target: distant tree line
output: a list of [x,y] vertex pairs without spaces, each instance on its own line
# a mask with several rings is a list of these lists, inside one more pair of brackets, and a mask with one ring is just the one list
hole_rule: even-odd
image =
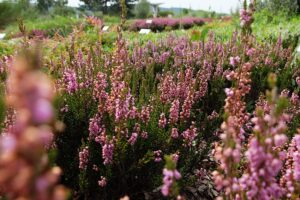
[[276,13],[280,12],[284,13],[288,15],[300,14],[300,0],[257,0],[258,8],[259,9],[267,9],[272,13],[276,14]]
[[[105,14],[112,14],[117,13],[119,14],[120,9],[121,11],[119,0],[79,0],[83,2],[84,2],[85,5],[83,6],[90,10],[95,11],[101,11]],[[125,0],[125,3],[128,9],[128,14],[131,15],[134,13],[132,12],[135,5],[134,3],[138,0]]]

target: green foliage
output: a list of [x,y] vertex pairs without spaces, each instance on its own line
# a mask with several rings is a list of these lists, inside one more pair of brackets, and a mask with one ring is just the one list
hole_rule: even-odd
[[136,4],[135,8],[135,12],[134,12],[136,17],[139,18],[143,19],[148,17],[150,12],[150,3],[146,0],[141,0]]
[[167,11],[159,11],[158,16],[161,17],[168,17],[170,14],[170,16],[174,16],[174,13],[171,11],[165,10]]
[[40,11],[40,12],[44,13],[49,11],[47,10],[54,4],[54,0],[37,0],[37,7]]
[[258,6],[257,6],[259,10],[262,9],[267,8],[270,13],[274,14],[283,13],[287,16],[290,16],[298,13],[299,11],[300,2],[297,0],[265,0],[263,1],[258,1]]
[[[55,15],[54,17],[48,16],[40,17],[34,20],[24,20],[24,23],[28,32],[32,30],[42,30],[46,32],[47,36],[51,36],[50,37],[55,35],[55,33],[58,33],[63,36],[67,36],[68,34],[72,32],[74,26],[79,25],[82,21],[82,19],[77,19],[69,16],[67,17]],[[13,24],[8,27],[7,28],[5,32],[8,34],[8,38],[13,36],[19,33],[19,30],[17,24]]]
[[68,2],[68,0],[55,0],[53,5],[53,10],[52,14],[55,15],[66,16],[70,16],[75,14],[75,10],[73,8],[69,7],[66,6]]
[[6,42],[0,41],[0,57],[7,55],[12,55],[14,51],[14,45],[12,44],[10,44]]
[[2,28],[10,23],[15,22],[18,18],[23,16],[25,10],[25,13],[29,7],[25,1],[19,1],[15,2],[9,1],[3,1],[5,2],[0,2],[0,28]]

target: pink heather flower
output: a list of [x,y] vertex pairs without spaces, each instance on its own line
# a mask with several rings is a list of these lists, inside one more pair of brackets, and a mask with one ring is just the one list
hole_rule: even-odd
[[179,159],[179,153],[178,152],[171,155],[172,159],[175,163],[177,163]]
[[104,165],[107,165],[112,164],[113,160],[113,157],[114,145],[112,141],[108,142],[110,141],[106,141],[106,142],[102,147],[102,157],[104,161],[104,163],[103,161]]
[[141,134],[141,136],[143,139],[147,139],[148,137],[148,133],[145,131],[144,130]]
[[107,75],[101,72],[98,72],[97,77],[94,81],[94,88],[93,97],[96,99],[98,99],[99,103],[103,103],[100,101],[106,101],[108,96],[107,92],[105,90],[108,86],[107,79]]
[[89,149],[88,147],[84,147],[82,150],[82,151],[79,152],[79,169],[84,170],[86,169],[88,163],[89,155]]
[[141,112],[140,116],[142,121],[145,123],[147,123],[149,121],[150,117],[151,107],[149,106],[143,106]]
[[241,57],[238,56],[234,57],[230,57],[230,66],[231,64],[234,68],[235,67],[239,64],[241,59],[239,58]]
[[177,99],[173,101],[170,109],[169,120],[170,123],[172,124],[176,124],[179,118],[179,100]]
[[208,116],[207,117],[208,120],[213,120],[218,118],[219,116],[219,114],[215,111],[214,111]]
[[77,81],[77,76],[74,70],[70,69],[66,69],[68,70],[65,70],[63,74],[63,78],[65,86],[66,89],[69,94],[73,94],[79,87]]
[[226,88],[225,92],[227,96],[224,108],[225,112],[228,116],[221,126],[222,133],[220,135],[221,143],[215,143],[215,149],[214,156],[216,160],[220,163],[219,170],[213,172],[213,176],[216,187],[219,190],[224,190],[225,196],[228,197],[236,197],[238,194],[239,186],[238,177],[235,175],[239,173],[237,167],[241,159],[241,151],[242,147],[241,143],[244,138],[244,131],[242,127],[245,125],[249,118],[246,109],[246,104],[243,100],[243,98],[250,90],[251,76],[251,66],[249,63],[245,63],[241,68],[237,68],[233,77],[237,84],[232,88]]
[[180,113],[180,117],[181,119],[185,119],[185,120],[190,118],[191,109],[194,102],[194,98],[192,92],[190,91],[189,90],[187,98],[184,101],[182,107],[182,111]]
[[286,197],[289,199],[293,196],[298,196],[299,188],[298,186],[300,181],[300,137],[299,133],[294,136],[289,145],[289,147],[287,153],[287,158],[285,163],[285,167],[281,170],[283,175],[281,178],[280,183],[281,187],[285,188]]
[[235,75],[234,71],[226,71],[227,73],[225,75],[226,79],[230,81],[232,81],[234,79],[234,75]]
[[179,180],[181,178],[181,174],[175,169],[176,170],[169,170],[165,168],[163,170],[163,184],[161,188],[161,191],[164,196],[169,196],[171,188],[175,180]]
[[98,180],[98,185],[101,187],[105,187],[107,184],[107,179],[105,177],[101,176],[99,182]]
[[265,60],[265,65],[272,65],[272,61],[268,56]]
[[300,85],[300,77],[296,77],[296,82],[299,87]]
[[10,199],[64,199],[66,194],[63,186],[56,186],[62,170],[58,167],[52,167],[48,164],[46,148],[50,146],[52,141],[53,136],[52,132],[53,128],[50,123],[54,120],[53,108],[51,102],[54,97],[54,89],[51,80],[44,74],[38,70],[41,66],[33,66],[36,62],[31,61],[37,57],[31,59],[24,56],[19,56],[8,71],[7,88],[7,107],[13,109],[16,114],[11,127],[6,129],[0,138],[0,171],[1,177],[0,182],[1,194]]
[[40,99],[33,103],[32,108],[32,120],[37,123],[39,124],[44,123],[48,123],[53,119],[54,113],[51,103],[45,99]]
[[197,135],[197,128],[195,128],[194,124],[196,123],[192,122],[192,124],[189,129],[185,130],[182,134],[182,136],[186,145],[191,146],[193,141],[194,141]]
[[296,181],[300,181],[300,135],[298,135],[300,134],[296,135],[293,139],[295,142],[297,150],[298,151],[294,152],[293,157],[294,169],[293,173],[294,171],[294,178]]
[[160,93],[161,91],[160,100],[164,103],[171,102],[174,97],[176,93],[176,84],[173,79],[172,75],[168,74],[163,78],[160,85],[159,86]]
[[128,143],[133,146],[136,142],[138,135],[138,134],[134,132],[134,134],[133,132],[130,138],[129,137]]
[[98,135],[99,137],[100,133],[104,131],[104,129],[101,125],[101,118],[99,114],[95,114],[97,115],[95,117],[90,119],[89,128],[89,138],[91,139],[95,139]]
[[269,114],[265,113],[259,115],[253,118],[252,121],[254,125],[254,131],[255,133],[249,142],[248,149],[245,154],[248,161],[248,169],[240,179],[240,186],[246,193],[248,199],[281,199],[284,193],[284,191],[277,181],[277,177],[283,165],[283,161],[287,155],[283,149],[287,141],[287,137],[285,134],[287,127],[288,116],[284,113],[276,113],[276,87],[272,92],[271,100],[268,103],[271,109]]
[[132,106],[132,108],[129,113],[129,118],[131,119],[135,119],[138,115],[138,109],[134,106]]
[[231,96],[234,94],[233,90],[229,88],[225,88],[225,90],[226,96],[230,97]]
[[256,49],[254,48],[249,48],[246,53],[247,56],[251,56],[255,53]]
[[165,128],[167,121],[167,120],[164,113],[161,113],[158,125],[160,129],[161,128]]
[[172,128],[171,133],[171,137],[175,139],[179,137],[178,129],[176,128]]
[[285,134],[276,134],[274,137],[274,141],[275,147],[279,147],[284,145],[287,141],[287,138]]
[[291,102],[294,106],[295,105],[299,104],[299,98],[298,94],[297,94],[293,92],[291,98]]
[[69,111],[69,107],[67,103],[65,106],[60,109],[61,112],[66,113]]
[[162,151],[161,150],[157,150],[157,151],[152,152],[154,153],[155,160],[154,158],[155,163],[156,162],[161,162],[162,160],[161,155],[162,157],[161,153],[162,155]]
[[240,15],[241,27],[249,26],[250,22],[251,24],[252,18],[252,14],[248,11],[244,9],[241,9],[240,11]]

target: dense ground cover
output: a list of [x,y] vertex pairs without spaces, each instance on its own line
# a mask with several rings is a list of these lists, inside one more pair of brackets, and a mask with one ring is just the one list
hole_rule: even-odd
[[[290,29],[290,34],[283,33],[277,25],[277,19],[260,18],[253,24],[251,33],[252,12],[251,7],[242,12],[240,21],[217,21],[186,31],[165,32],[143,36],[116,28],[115,32],[98,32],[102,22],[96,19],[95,23],[74,28],[68,36],[44,39],[44,48],[36,52],[32,50],[36,41],[25,36],[19,39],[13,50],[4,51],[0,63],[1,92],[7,96],[6,105],[0,100],[0,117],[3,136],[0,143],[0,180],[1,192],[9,199],[20,197],[31,199],[64,199],[67,187],[70,199],[118,199],[126,195],[133,199],[215,199],[218,195],[230,199],[297,199],[300,178],[298,162],[300,146],[297,131],[300,119],[299,104],[300,71],[299,62],[294,53],[299,26],[299,17],[294,17],[280,26]],[[273,32],[267,36],[259,27],[266,26]],[[11,52],[20,49],[26,50],[22,57]],[[20,28],[24,36],[26,29]],[[256,16],[264,15],[257,12]],[[42,52],[44,56],[36,54]]]

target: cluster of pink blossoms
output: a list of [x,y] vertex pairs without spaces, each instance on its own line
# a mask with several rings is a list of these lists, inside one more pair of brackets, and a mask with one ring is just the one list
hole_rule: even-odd
[[285,194],[286,198],[291,199],[297,199],[300,191],[299,189],[300,179],[300,134],[298,133],[299,134],[295,135],[290,143],[287,153],[287,156],[284,168],[283,167],[282,172],[283,176],[281,178],[280,182],[280,186],[285,189]]
[[173,184],[175,180],[179,180],[181,178],[181,174],[175,169],[176,170],[171,170],[164,168],[163,171],[163,185],[161,189],[162,194],[165,196],[169,196],[170,192],[170,188],[171,189]]
[[230,65],[234,66],[232,67],[237,67],[237,66],[240,62],[240,57],[238,56],[234,57],[230,57]]
[[227,89],[225,90],[227,97],[225,101],[225,112],[227,116],[225,120],[221,126],[223,132],[220,137],[222,142],[221,145],[217,144],[215,150],[215,156],[216,160],[220,163],[219,171],[214,171],[213,174],[216,186],[218,190],[224,189],[226,195],[230,195],[233,193],[237,192],[238,185],[237,174],[237,168],[241,158],[241,143],[244,138],[244,131],[242,127],[249,120],[249,115],[246,111],[246,103],[242,100],[248,92],[249,93],[250,89],[251,77],[250,79],[252,65],[248,63],[246,63],[240,67],[236,69],[232,76],[233,80],[235,80],[237,84],[234,88]]
[[161,150],[157,150],[153,152],[154,156],[154,161],[157,162],[161,162],[162,160],[161,155],[162,157],[162,151]]
[[298,86],[300,86],[300,77],[298,77],[300,76],[296,77],[296,79],[295,79]]
[[161,113],[160,118],[158,124],[159,128],[165,128],[166,124],[167,124],[167,120],[164,113]]
[[[283,116],[283,118],[279,120],[269,115],[264,115],[266,116],[253,118],[252,120],[255,125],[254,130],[258,135],[254,137],[250,140],[248,149],[245,154],[247,158],[249,167],[249,172],[244,173],[240,180],[240,185],[242,190],[246,192],[248,199],[279,199],[284,194],[276,178],[282,167],[284,158],[285,158],[285,153],[281,150],[287,141],[287,138],[284,133],[286,126],[285,122],[287,118]],[[266,130],[265,127],[269,127]]]
[[114,143],[111,141],[106,141],[106,142],[102,147],[102,157],[104,160],[104,165],[107,165],[112,164],[113,160],[113,159]]
[[22,56],[16,59],[10,71],[8,79],[8,88],[7,105],[15,109],[17,113],[16,120],[12,128],[0,138],[0,177],[1,196],[4,195],[9,199],[36,199],[51,200],[49,199],[61,200],[65,199],[65,189],[61,186],[56,186],[61,172],[60,168],[56,167],[50,167],[48,163],[45,147],[52,143],[53,133],[53,129],[50,124],[53,120],[54,113],[51,103],[54,96],[52,83],[46,75],[37,70],[39,67],[34,65],[37,58],[28,52],[28,56]]
[[90,148],[86,147],[82,149],[83,150],[79,152],[79,169],[83,170],[87,168],[88,161],[89,157],[89,149]]
[[63,78],[64,83],[66,91],[70,94],[72,94],[77,91],[79,86],[78,85],[76,72],[75,71],[71,69],[68,69],[64,71]]
[[105,177],[101,176],[99,182],[98,180],[98,185],[101,187],[105,187],[107,184],[107,179]]
[[170,109],[169,119],[169,123],[174,124],[176,124],[179,118],[179,100],[177,99],[173,101]]
[[193,142],[197,135],[197,128],[195,126],[195,122],[192,122],[192,124],[189,129],[185,130],[182,134],[183,140],[184,138],[185,145],[190,146],[192,146],[192,142]]
[[131,135],[131,136],[128,141],[129,144],[133,146],[136,142],[138,137],[138,134],[135,132],[134,131]]
[[[255,1],[253,0],[251,0],[251,2],[248,7],[247,9],[247,6],[240,10],[240,24],[242,28],[249,28],[253,22],[254,20],[253,15],[255,10],[254,7]],[[244,3],[245,5],[248,3]]]

